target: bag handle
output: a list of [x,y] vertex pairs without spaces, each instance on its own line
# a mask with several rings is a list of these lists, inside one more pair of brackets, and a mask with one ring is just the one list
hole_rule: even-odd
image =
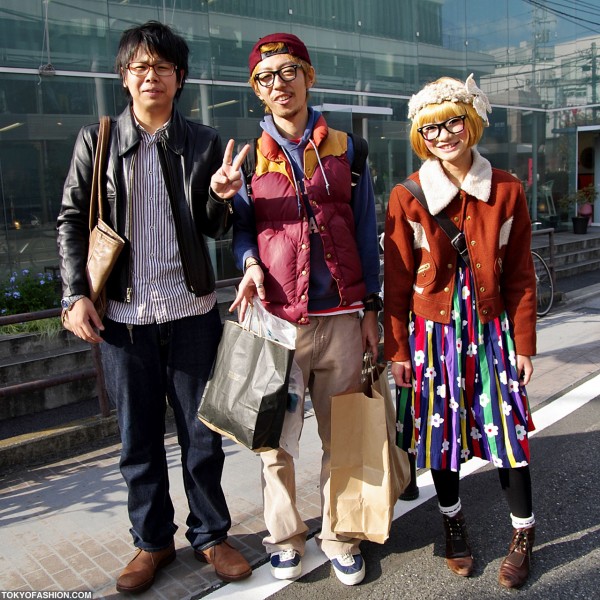
[[104,192],[104,188],[102,184],[102,177],[105,171],[110,134],[111,120],[109,116],[102,116],[100,122],[97,145],[94,161],[90,200],[89,227],[90,233],[94,228],[99,218],[103,221]]
[[469,266],[469,258],[465,235],[451,220],[446,213],[442,211],[436,215],[433,215],[430,210],[424,193],[420,185],[415,181],[407,178],[399,184],[412,194],[413,196],[437,222],[438,224],[450,240],[452,246],[460,255],[467,266]]
[[362,369],[361,382],[363,383],[369,380],[372,386],[375,382],[375,376],[376,366],[372,352],[365,352],[363,356],[363,365]]
[[[263,334],[263,322],[258,311],[254,309],[254,307],[251,303],[246,311],[244,320],[241,324],[242,328],[250,332],[251,331],[260,337],[265,337]],[[256,330],[252,329],[251,325],[254,318],[255,318],[258,324]]]

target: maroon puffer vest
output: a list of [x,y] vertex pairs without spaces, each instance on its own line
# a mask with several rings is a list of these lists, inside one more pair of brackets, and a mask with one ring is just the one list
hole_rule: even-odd
[[258,142],[256,170],[252,184],[259,253],[265,269],[265,290],[270,312],[293,323],[308,324],[308,294],[310,270],[310,247],[308,218],[304,202],[310,202],[323,245],[326,263],[338,286],[341,306],[346,306],[362,299],[366,292],[360,259],[355,238],[355,227],[351,204],[351,181],[350,166],[346,156],[347,134],[327,128],[322,117],[313,130],[313,139],[319,150],[322,166],[329,183],[329,196],[322,171],[318,164],[314,148],[309,144],[305,151],[305,174],[304,183],[306,195],[299,208],[290,165],[278,144],[265,131]]

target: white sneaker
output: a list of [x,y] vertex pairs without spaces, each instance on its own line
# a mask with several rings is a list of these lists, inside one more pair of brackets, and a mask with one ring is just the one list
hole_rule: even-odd
[[349,586],[358,584],[365,578],[365,564],[361,554],[353,555],[349,552],[342,555],[339,555],[331,559],[335,574],[342,583]]
[[274,578],[283,580],[288,579],[293,579],[298,578],[301,574],[301,557],[299,553],[292,549],[286,549],[275,553],[272,553],[270,558],[271,572]]

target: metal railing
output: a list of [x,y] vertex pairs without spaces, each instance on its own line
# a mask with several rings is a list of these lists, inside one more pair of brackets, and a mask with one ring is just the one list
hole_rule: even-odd
[[[48,388],[59,385],[92,378],[96,378],[96,387],[99,405],[100,415],[107,418],[110,414],[110,406],[106,390],[103,369],[98,344],[90,344],[93,363],[93,368],[82,369],[61,374],[48,376],[44,378],[0,387],[0,400],[9,397],[22,393],[30,392]],[[44,319],[60,317],[61,309],[56,308],[33,312],[4,316],[0,316],[0,326],[17,324]],[[241,277],[217,281],[215,285],[216,289],[222,289],[235,286],[240,283]]]
[[554,260],[555,256],[554,235],[555,231],[554,228],[545,228],[541,229],[534,229],[532,232],[532,236],[548,235],[549,252],[549,256],[547,261],[546,261],[550,270],[553,285],[556,289],[556,282]]

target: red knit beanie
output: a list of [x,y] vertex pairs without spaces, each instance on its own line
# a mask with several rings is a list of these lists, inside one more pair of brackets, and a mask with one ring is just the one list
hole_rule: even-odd
[[[297,57],[311,64],[309,53],[305,45],[297,36],[287,33],[275,33],[266,36],[258,40],[250,52],[248,63],[250,76],[258,63],[272,55],[279,54],[289,54]],[[284,46],[279,50],[260,53],[260,48],[264,45],[270,43],[282,43]]]

